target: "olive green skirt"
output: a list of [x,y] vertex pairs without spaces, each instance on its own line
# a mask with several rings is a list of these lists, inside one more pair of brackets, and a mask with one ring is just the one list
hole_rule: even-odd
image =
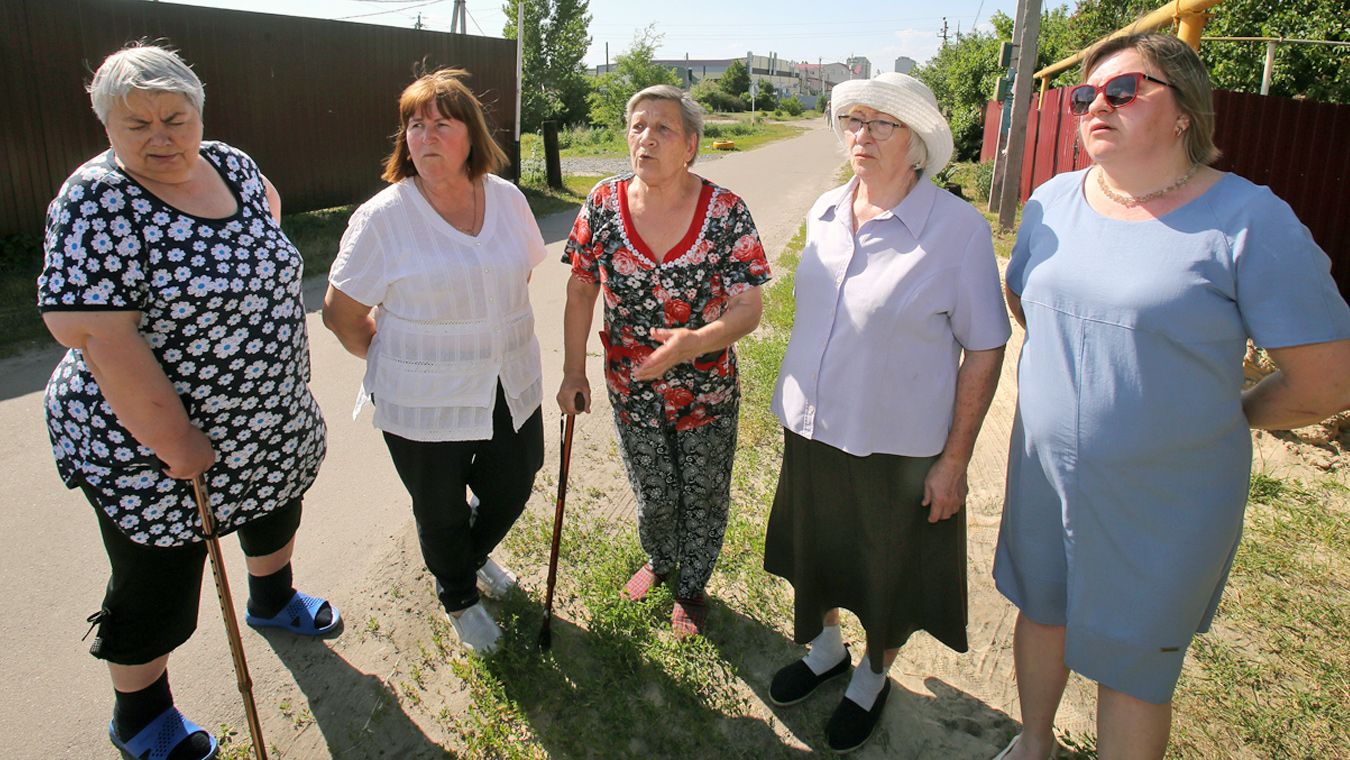
[[950,519],[931,524],[927,520],[930,508],[923,506],[924,480],[938,456],[919,458],[882,454],[859,457],[785,430],[784,460],[767,529],[764,569],[789,581],[795,589],[794,639],[803,645],[821,633],[825,611],[839,606],[855,613],[865,629],[873,670],[880,670],[884,650],[902,647],[913,632],[923,629],[957,652],[967,651],[967,567],[965,509]]

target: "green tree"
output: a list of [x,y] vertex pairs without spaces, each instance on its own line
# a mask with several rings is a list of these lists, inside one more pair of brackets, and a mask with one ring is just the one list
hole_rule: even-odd
[[977,160],[982,141],[984,108],[1002,71],[997,65],[999,39],[994,35],[978,31],[958,34],[953,42],[942,47],[937,55],[915,69],[911,74],[925,83],[933,92],[951,127],[955,144],[955,161]]
[[[1208,10],[1211,16],[1202,33],[1206,37],[1269,37],[1350,42],[1350,23],[1346,17],[1344,0],[1298,0],[1294,2],[1271,2],[1267,0],[1228,0]],[[1301,44],[1278,45],[1270,92],[1276,96],[1301,97],[1323,102],[1350,103],[1350,50],[1345,47]],[[1252,93],[1260,92],[1266,45],[1258,41],[1203,41],[1199,53],[1209,69],[1214,88]],[[1072,19],[1074,48],[1082,48],[1158,7],[1155,0],[1080,0]],[[1060,76],[1055,84],[1063,84],[1068,77]],[[1071,74],[1075,82],[1079,73],[1075,69]]]
[[653,62],[653,56],[663,36],[655,33],[655,23],[635,34],[631,47],[617,56],[613,71],[598,77],[589,96],[591,122],[598,126],[623,128],[624,124],[626,102],[636,93],[652,85],[663,84],[679,86],[681,80],[672,70]]
[[737,58],[730,63],[718,81],[718,85],[722,92],[731,96],[738,97],[750,89],[750,76],[743,61]]
[[588,0],[509,0],[502,8],[508,19],[504,32],[505,38],[516,39],[517,3],[524,2],[524,37],[522,41],[523,77],[521,96],[522,130],[536,131],[544,120],[555,119],[564,123],[576,123],[584,120],[588,112],[587,97],[589,85],[583,60],[591,41],[588,31],[591,18],[588,12]]
[[759,81],[758,94],[755,99],[755,107],[761,110],[775,110],[778,106],[778,91],[769,79],[761,78]]

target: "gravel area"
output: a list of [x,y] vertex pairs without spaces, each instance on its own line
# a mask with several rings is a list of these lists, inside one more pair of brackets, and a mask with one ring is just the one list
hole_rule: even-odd
[[[589,175],[610,176],[631,170],[631,161],[626,157],[585,157],[581,158],[561,158],[562,169],[564,173],[572,175]],[[722,158],[726,154],[710,151],[700,151],[695,166]]]

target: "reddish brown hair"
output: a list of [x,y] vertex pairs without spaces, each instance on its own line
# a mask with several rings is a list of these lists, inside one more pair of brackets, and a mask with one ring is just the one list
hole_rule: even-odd
[[407,145],[407,127],[411,118],[427,110],[433,103],[441,115],[463,122],[469,128],[470,148],[464,169],[470,180],[475,181],[487,173],[499,171],[509,163],[507,156],[491,135],[486,123],[481,103],[463,82],[470,75],[465,70],[456,68],[443,68],[420,77],[404,90],[399,99],[400,127],[393,137],[394,149],[385,162],[382,178],[391,184],[418,174]]

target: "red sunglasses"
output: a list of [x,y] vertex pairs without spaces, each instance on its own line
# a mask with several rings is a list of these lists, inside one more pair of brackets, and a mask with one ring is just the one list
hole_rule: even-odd
[[1088,84],[1079,85],[1070,89],[1068,97],[1068,109],[1074,116],[1081,116],[1087,113],[1099,92],[1104,94],[1106,102],[1113,108],[1119,108],[1131,103],[1136,99],[1141,81],[1146,80],[1166,86],[1176,88],[1172,84],[1140,72],[1135,72],[1116,76],[1108,80],[1100,87]]

